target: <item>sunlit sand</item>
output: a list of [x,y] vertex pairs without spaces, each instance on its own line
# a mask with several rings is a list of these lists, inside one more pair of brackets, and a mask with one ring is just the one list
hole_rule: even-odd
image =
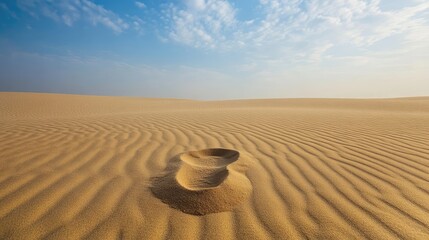
[[429,239],[429,98],[380,99],[376,100],[320,99],[294,99],[207,101],[21,93],[0,93],[0,239],[306,239]]

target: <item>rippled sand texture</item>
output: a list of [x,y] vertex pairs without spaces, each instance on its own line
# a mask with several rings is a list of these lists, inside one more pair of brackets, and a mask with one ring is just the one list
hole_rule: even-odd
[[[255,100],[204,102],[184,100],[150,99],[19,93],[0,93],[0,239],[269,239],[429,239],[429,98],[418,98],[379,100],[333,100],[325,99]],[[176,180],[188,191],[215,190],[230,181],[233,185],[239,183],[243,192],[248,195],[218,213],[197,212],[198,215],[184,213],[180,208],[161,201],[151,190],[157,184],[152,180],[164,174],[172,169]],[[233,172],[234,156],[226,152],[226,159],[208,166],[220,169],[199,172],[191,152],[208,148],[222,148],[234,150],[249,157],[249,164],[239,165]],[[234,195],[223,194],[224,200],[230,201]],[[204,183],[194,179],[208,178]]]

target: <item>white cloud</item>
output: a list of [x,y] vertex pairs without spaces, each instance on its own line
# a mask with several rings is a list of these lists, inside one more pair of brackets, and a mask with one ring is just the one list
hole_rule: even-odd
[[170,25],[169,30],[169,34],[170,39],[181,43],[199,48],[213,48],[218,46],[227,38],[226,34],[233,26],[236,21],[235,16],[235,9],[227,0],[186,0],[182,6],[178,6],[171,4],[165,12],[167,20]]
[[260,0],[261,7],[264,11],[264,17],[255,28],[247,32],[242,32],[240,37],[245,38],[248,43],[252,43],[256,45],[263,45],[281,43],[299,43],[316,44],[316,41],[322,45],[330,44],[340,44],[353,42],[357,46],[370,45],[394,34],[406,31],[406,26],[412,22],[413,14],[408,14],[401,19],[400,17],[405,11],[404,9],[399,12],[384,12],[380,10],[379,5],[380,1],[362,0],[327,0],[323,1],[307,0],[302,1],[296,0],[291,1],[277,0]]
[[146,6],[143,2],[135,1],[135,5],[139,8],[143,9],[147,7]]
[[18,0],[17,2],[19,7],[30,14],[35,17],[43,16],[64,24],[68,26],[73,26],[78,20],[86,21],[95,26],[102,25],[112,30],[116,33],[120,33],[129,28],[128,22],[126,22],[116,14],[100,5],[94,3],[88,0],[71,0],[55,1],[33,0]]
[[130,25],[139,35],[143,35],[144,34],[144,30],[143,27],[145,23],[140,17],[133,15],[135,16],[126,15],[127,17],[130,21]]
[[170,4],[167,11],[163,12],[168,20],[167,34],[170,39],[183,44],[198,48],[217,48],[240,49],[244,51],[263,52],[271,51],[276,56],[278,51],[288,54],[282,57],[296,58],[300,61],[315,62],[323,60],[327,50],[334,49],[339,46],[346,46],[364,50],[390,37],[398,36],[402,39],[392,48],[400,48],[409,43],[415,46],[428,44],[429,28],[429,2],[420,0],[416,0],[393,4],[389,9],[385,4],[388,0],[259,0],[258,6],[253,6],[260,14],[252,19],[237,19],[236,12],[241,11],[228,1],[202,0],[183,0],[183,4]]
[[[417,35],[428,33],[429,23],[418,15],[424,12],[428,13],[429,7],[429,3],[422,3],[417,5],[396,10],[390,11],[383,11],[379,9],[367,18],[360,22],[354,24],[350,26],[348,33],[353,41],[358,45],[370,45],[394,35],[403,35],[404,38],[412,41]],[[416,31],[420,32],[416,35]],[[413,40],[418,40],[417,37]]]

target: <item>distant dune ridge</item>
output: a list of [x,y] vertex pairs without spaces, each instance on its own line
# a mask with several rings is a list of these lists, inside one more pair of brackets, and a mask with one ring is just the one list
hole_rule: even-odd
[[203,101],[24,93],[0,93],[0,239],[291,239],[429,239],[429,98],[367,99],[275,99],[259,100]]

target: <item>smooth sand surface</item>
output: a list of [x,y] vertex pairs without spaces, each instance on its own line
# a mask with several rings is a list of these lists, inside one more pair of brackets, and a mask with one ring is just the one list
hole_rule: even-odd
[[380,99],[376,100],[315,99],[279,99],[265,100],[203,101],[22,93],[0,93],[0,239],[270,239],[429,239],[429,98]]

